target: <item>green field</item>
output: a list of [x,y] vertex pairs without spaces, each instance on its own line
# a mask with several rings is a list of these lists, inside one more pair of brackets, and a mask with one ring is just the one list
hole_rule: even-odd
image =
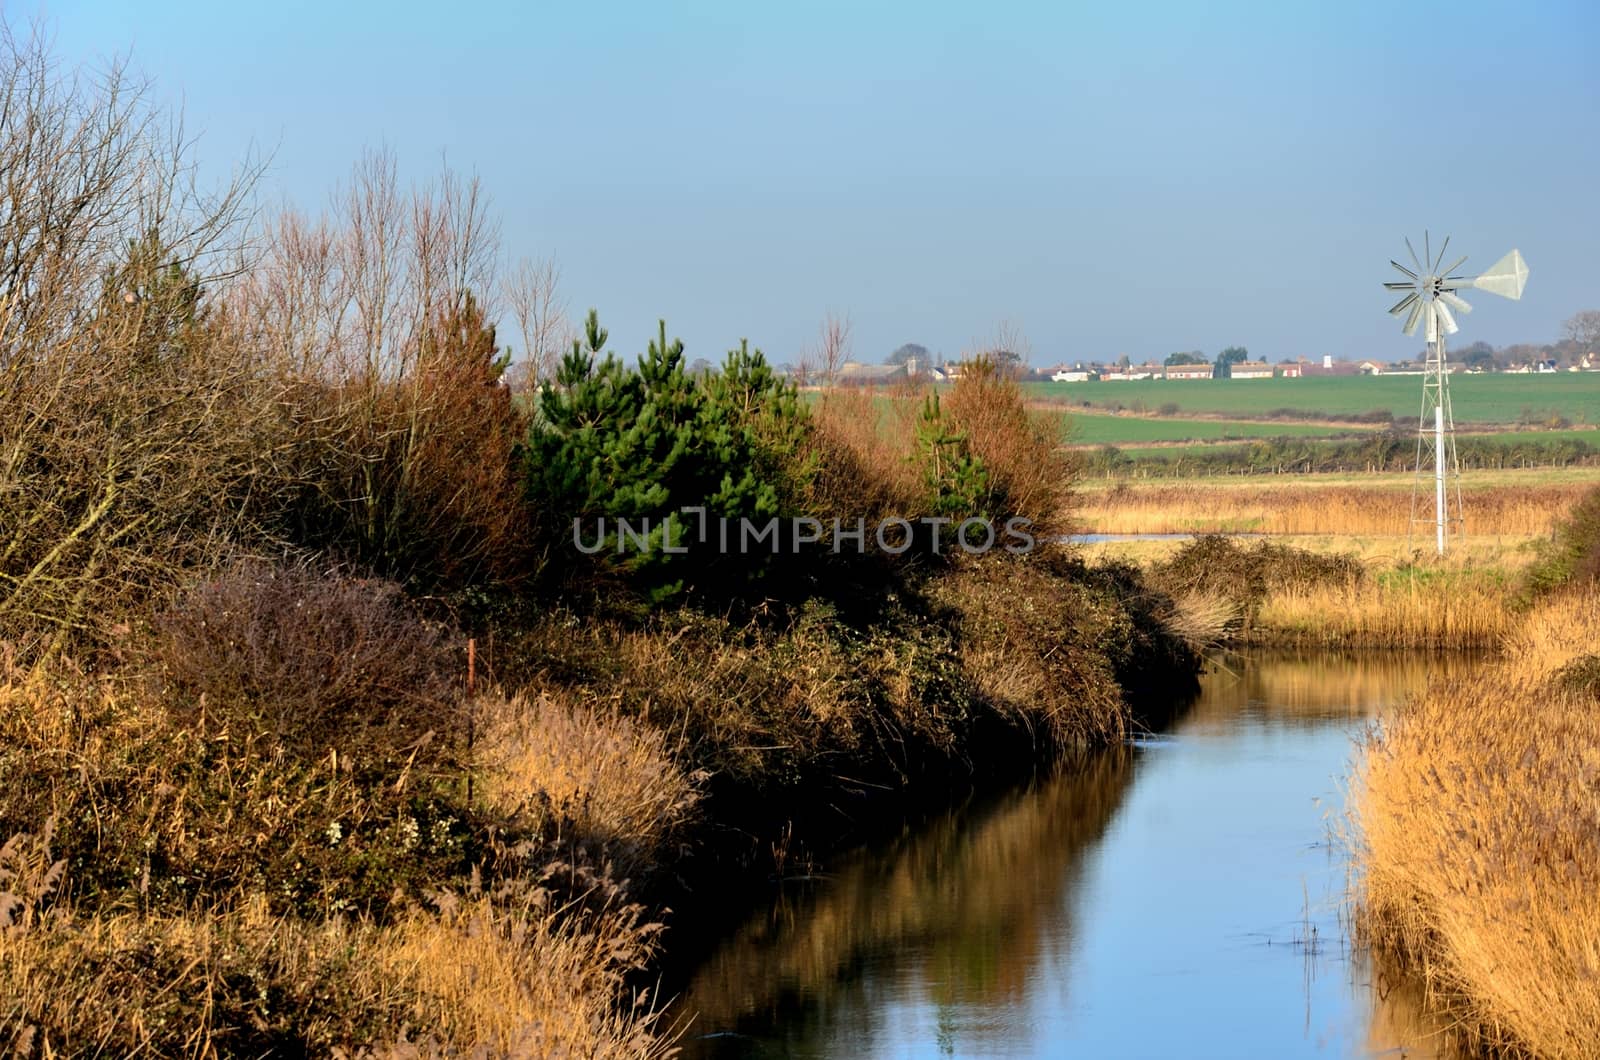
[[[1027,383],[1030,397],[1076,405],[1154,410],[1171,403],[1182,413],[1250,417],[1288,408],[1333,416],[1357,416],[1379,410],[1393,411],[1401,420],[1417,415],[1420,406],[1421,378],[1417,376],[1382,376],[1252,380],[1146,380],[1122,382]],[[1450,390],[1456,423],[1511,424],[1530,417],[1537,422],[1558,414],[1576,424],[1600,424],[1600,373],[1560,373],[1543,375],[1460,375],[1451,377]]]
[[1291,436],[1300,437],[1320,437],[1351,434],[1353,429],[1343,426],[1329,426],[1256,420],[1235,420],[1145,417],[1069,412],[1068,417],[1070,428],[1069,445],[1123,445],[1159,442],[1219,442],[1228,440]]
[[[1600,449],[1600,430],[1582,431],[1516,431],[1485,434],[1458,433],[1458,439],[1484,438],[1508,445],[1514,445],[1521,442],[1548,442],[1560,440],[1584,441]],[[1118,452],[1122,457],[1135,460],[1150,459],[1172,459],[1186,452],[1182,447],[1156,444],[1132,444],[1124,446],[1113,442],[1078,442],[1074,440],[1072,444],[1087,445],[1116,445]],[[1249,443],[1241,441],[1236,443],[1226,442],[1205,445],[1203,451],[1208,453],[1237,455],[1242,460],[1247,453]]]

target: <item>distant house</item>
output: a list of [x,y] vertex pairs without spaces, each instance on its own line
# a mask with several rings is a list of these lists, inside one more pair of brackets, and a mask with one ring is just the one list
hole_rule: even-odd
[[1271,365],[1265,362],[1251,361],[1242,361],[1232,364],[1231,377],[1235,379],[1251,379],[1272,378],[1274,373]]
[[846,362],[837,369],[835,381],[842,384],[877,385],[899,382],[908,378],[906,365],[886,365]]
[[1379,375],[1383,373],[1385,366],[1380,362],[1369,360],[1364,360],[1359,363],[1357,367],[1360,374],[1367,375]]
[[1181,365],[1170,365],[1165,368],[1164,376],[1168,379],[1209,379],[1213,377],[1214,367],[1209,364],[1183,364]]
[[1281,365],[1278,370],[1279,376],[1283,378],[1300,378],[1304,369],[1300,363]]
[[1090,374],[1087,370],[1060,368],[1053,372],[1050,377],[1053,382],[1083,382],[1089,380]]

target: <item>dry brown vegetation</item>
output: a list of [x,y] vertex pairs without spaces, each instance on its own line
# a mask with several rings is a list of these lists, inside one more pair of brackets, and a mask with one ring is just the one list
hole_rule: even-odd
[[291,212],[258,225],[250,214],[254,168],[214,191],[196,183],[189,139],[121,67],[93,77],[61,73],[40,38],[19,39],[5,31],[0,49],[0,528],[0,623],[45,638],[47,649],[104,637],[143,605],[240,550],[320,550],[424,588],[451,587],[488,575],[512,584],[531,564],[510,454],[522,428],[507,389],[496,384],[501,365],[493,324],[472,292],[494,290],[495,235],[477,184],[446,172],[432,185],[403,189],[392,157],[367,156],[328,217],[314,222]]
[[[1127,568],[1092,572],[1060,555],[805,569],[719,611],[649,608],[599,577],[542,583],[547,547],[525,477],[526,410],[511,400],[489,292],[505,291],[536,377],[546,376],[563,329],[553,267],[526,266],[501,287],[494,227],[477,184],[446,172],[428,186],[402,188],[393,157],[365,156],[325,216],[250,217],[251,174],[212,193],[195,185],[186,140],[124,72],[62,77],[40,41],[0,39],[0,841],[0,1049],[20,1055],[651,1055],[667,1047],[636,974],[655,951],[658,928],[640,905],[714,819],[721,840],[743,827],[757,849],[775,826],[905,796],[932,777],[968,779],[1120,736],[1132,725],[1132,693],[1195,669]],[[921,394],[890,404],[830,391],[807,432],[806,510],[870,517],[930,510]],[[1024,407],[1011,380],[977,371],[953,389],[939,441],[983,465],[982,510],[1059,526],[1069,476],[1054,435]],[[462,651],[469,630],[486,644],[487,683],[467,679]],[[847,326],[836,320],[824,338],[830,364],[847,348]]]
[[[380,1057],[513,1056],[652,1057],[668,1053],[648,1005],[628,992],[623,979],[651,954],[655,926],[639,922],[637,908],[594,915],[552,909],[545,891],[515,902],[441,896],[438,910],[415,909],[385,926],[339,919],[313,924],[277,916],[259,899],[226,911],[188,914],[80,913],[64,902],[39,915],[28,902],[12,912],[25,919],[0,928],[0,1040],[15,1057],[145,1055],[204,1058],[240,1055],[312,1054]],[[31,837],[15,837],[6,852],[12,863],[28,854]],[[0,889],[17,884],[0,869]]]
[[[1076,476],[1075,458],[1062,448],[1064,426],[1061,418],[1029,409],[1017,380],[988,356],[978,355],[965,362],[959,379],[938,393],[940,417],[960,446],[978,460],[988,478],[990,514],[1022,514],[1032,521],[1040,537],[1066,533]],[[817,488],[819,510],[865,514],[870,518],[926,515],[927,495],[925,440],[918,436],[933,387],[905,383],[893,388],[825,387],[818,394],[812,408],[820,472]]]
[[[1304,474],[1268,484],[1222,482],[1210,479],[1176,483],[1124,483],[1079,492],[1078,520],[1082,533],[1171,533],[1206,532],[1340,535],[1406,535],[1412,524],[1412,490],[1409,476],[1378,479],[1366,486],[1342,476],[1325,480]],[[1464,490],[1467,534],[1525,538],[1549,534],[1561,517],[1593,484],[1592,477],[1565,481],[1546,479],[1526,484],[1496,480]],[[1423,494],[1419,542],[1432,540],[1431,495]]]
[[1064,440],[1064,422],[1056,417],[1034,413],[1027,406],[1016,378],[985,355],[968,361],[956,382],[949,389],[942,404],[954,429],[964,435],[973,453],[989,471],[995,489],[1007,499],[1008,509],[1032,517],[1041,535],[1066,533],[1068,504],[1074,481],[1074,460],[1060,449]]
[[886,393],[862,387],[824,388],[811,408],[817,428],[812,439],[818,450],[819,477],[816,485],[820,509],[854,513],[873,519],[915,511],[924,488],[916,458],[916,425],[923,399],[921,394],[908,387]]
[[570,701],[573,696],[547,691],[533,697],[489,698],[473,705],[476,730],[475,759],[481,766],[481,790],[485,805],[509,822],[531,817],[530,831],[541,833],[569,829],[583,841],[600,844],[623,877],[650,866],[667,852],[668,843],[682,834],[699,797],[697,784],[704,776],[685,774],[664,731],[621,714],[611,705]]
[[1256,617],[1257,639],[1277,642],[1353,646],[1459,649],[1496,646],[1520,621],[1511,606],[1512,589],[1502,571],[1461,569],[1438,571],[1422,568],[1387,572],[1360,581],[1306,586],[1286,585],[1267,595]]
[[[649,782],[619,764],[650,765],[670,777],[657,735],[589,711],[562,716],[551,703],[521,723],[508,702],[483,713],[492,723],[470,757],[432,753],[426,740],[386,752],[363,717],[319,716],[324,749],[311,757],[249,728],[251,713],[237,708],[226,726],[200,718],[149,686],[57,668],[0,673],[0,819],[9,835],[0,863],[0,1039],[21,1056],[155,1053],[199,1057],[369,1047],[389,1055],[653,1055],[665,1049],[648,1000],[624,983],[653,954],[658,928],[601,872],[552,862],[560,849],[631,853],[637,837],[611,835],[604,813],[623,813]],[[522,755],[529,730],[576,733],[558,760]],[[694,795],[687,777],[656,783],[672,803],[651,825],[678,820]],[[479,805],[462,797],[469,774],[492,796]],[[346,659],[335,683],[348,689],[364,663]],[[523,820],[529,802],[544,807],[536,822]]]
[[1592,1057],[1600,1032],[1600,824],[1597,818],[1595,778],[1600,769],[1600,671],[1593,636],[1600,627],[1600,599],[1575,593],[1543,605],[1508,640],[1504,661],[1474,674],[1433,685],[1369,735],[1351,796],[1361,881],[1358,928],[1392,967],[1422,980],[1430,1002],[1453,1018],[1452,1042],[1462,1052],[1565,1058]]

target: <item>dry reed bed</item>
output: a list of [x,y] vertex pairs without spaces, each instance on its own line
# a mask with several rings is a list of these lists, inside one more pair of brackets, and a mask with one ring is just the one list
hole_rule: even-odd
[[1595,634],[1600,628],[1600,599],[1575,595],[1542,606],[1508,640],[1504,661],[1473,675],[1435,684],[1368,735],[1350,799],[1361,879],[1357,925],[1383,961],[1422,980],[1431,1003],[1453,1018],[1452,1046],[1462,1053],[1568,1058],[1593,1057],[1600,1034],[1600,705],[1597,701]]
[[[1282,483],[1243,486],[1210,482],[1152,485],[1123,485],[1103,490],[1084,490],[1075,514],[1080,532],[1116,533],[1248,532],[1274,534],[1394,535],[1409,532],[1413,505],[1409,484],[1323,485],[1312,479],[1293,479]],[[1469,534],[1526,537],[1549,535],[1561,516],[1594,484],[1590,482],[1550,482],[1464,490],[1466,529]],[[1431,495],[1421,496],[1423,519],[1431,513]]]
[[[379,760],[351,774],[337,728],[323,724],[333,750],[312,766],[283,750],[263,756],[225,730],[245,721],[235,712],[220,731],[175,709],[148,684],[91,677],[60,664],[48,669],[0,665],[0,820],[8,837],[0,851],[0,1050],[21,1057],[140,1054],[189,1057],[353,1050],[369,1056],[654,1056],[669,1049],[651,999],[626,984],[654,956],[659,929],[597,863],[603,857],[618,873],[648,864],[694,808],[695,782],[674,764],[664,736],[597,705],[559,696],[483,697],[474,706],[479,735],[466,760],[430,759],[421,745],[402,761]],[[469,772],[481,791],[477,815],[511,848],[478,867],[449,869],[461,826],[437,817],[417,828],[418,808],[458,795]],[[309,910],[279,884],[331,871],[322,899],[363,874],[394,880],[395,895],[376,908]],[[582,864],[552,864],[552,851],[594,850]],[[222,759],[194,756],[218,744]]]
[[1255,619],[1255,640],[1324,645],[1394,647],[1487,647],[1497,644],[1513,627],[1516,619],[1508,607],[1508,589],[1494,572],[1449,571],[1438,577],[1426,568],[1416,573],[1403,572],[1333,584],[1285,585],[1268,592]]

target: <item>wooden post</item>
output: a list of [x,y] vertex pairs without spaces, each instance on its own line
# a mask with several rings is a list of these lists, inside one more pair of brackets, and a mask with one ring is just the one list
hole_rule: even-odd
[[474,785],[474,778],[472,770],[471,753],[475,740],[475,717],[476,713],[475,690],[475,663],[476,651],[475,638],[469,638],[468,643],[467,691],[468,701],[468,731],[467,735],[469,756],[467,780],[467,802],[469,809],[473,803]]

